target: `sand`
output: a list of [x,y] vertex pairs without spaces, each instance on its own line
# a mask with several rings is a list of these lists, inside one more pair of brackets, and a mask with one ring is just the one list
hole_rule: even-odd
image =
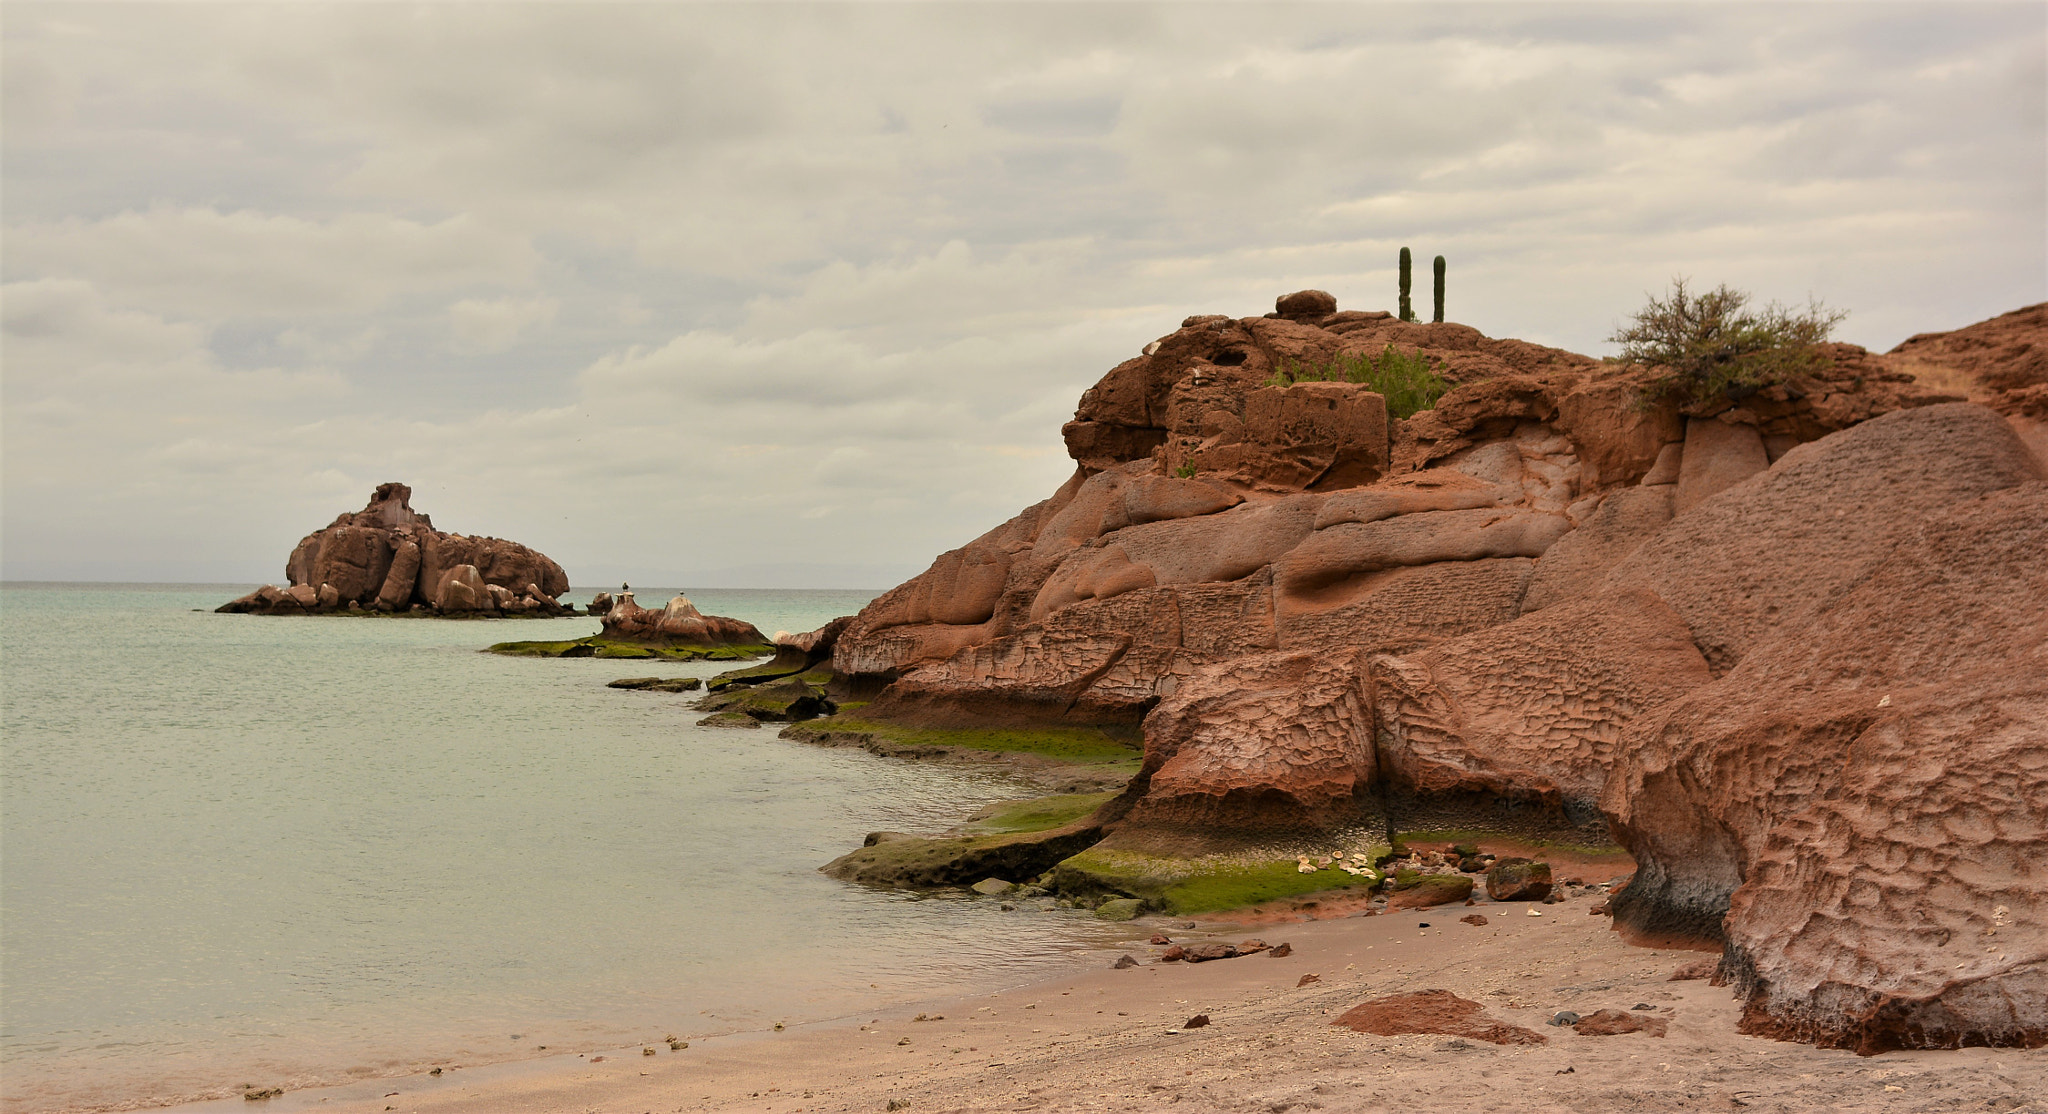
[[[678,1052],[659,1042],[596,1053],[295,1092],[257,1103],[238,1099],[178,1107],[187,1114],[239,1111],[419,1112],[423,1114],[650,1114],[674,1111],[842,1111],[1387,1110],[1443,1112],[1664,1110],[2048,1112],[2048,1050],[1974,1049],[1861,1056],[1737,1034],[1736,1005],[1727,989],[1668,977],[1701,953],[1627,947],[1585,896],[1558,904],[1492,903],[1243,929],[1161,918],[1156,926],[1186,942],[1259,938],[1293,945],[1289,957],[1255,956],[1197,964],[1156,962],[1157,947],[1136,947],[1137,968],[1110,969],[1107,955],[1069,976],[1017,990],[766,1032],[697,1039]],[[1372,997],[1438,987],[1483,1003],[1490,1017],[1542,1033],[1548,1043],[1520,1048],[1434,1035],[1372,1036],[1332,1026],[1333,1017]],[[1545,1023],[1557,1012],[1640,1006],[1669,1019],[1668,1036],[1586,1036]],[[1206,1028],[1183,1027],[1197,1013],[1211,1017]],[[1460,922],[1474,912],[1488,918],[1483,927]]]

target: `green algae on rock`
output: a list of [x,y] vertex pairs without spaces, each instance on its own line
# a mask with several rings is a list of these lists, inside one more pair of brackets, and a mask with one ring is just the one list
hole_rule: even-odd
[[608,682],[606,687],[619,689],[670,692],[693,691],[703,686],[702,678],[693,677],[642,677],[638,678],[622,678]]
[[841,880],[908,888],[969,885],[992,877],[1007,880],[1037,877],[1053,865],[1100,840],[1102,828],[1082,820],[1045,831],[959,837],[947,836],[926,838],[878,832],[869,844],[830,862],[820,871]]
[[606,638],[599,634],[569,641],[521,641],[498,643],[487,647],[485,652],[511,656],[551,658],[590,658],[636,660],[654,659],[678,661],[743,661],[774,654],[775,648],[768,644],[723,646],[682,644],[672,645],[651,645]]
[[790,727],[782,733],[785,738],[827,746],[858,746],[880,755],[900,757],[944,757],[957,752],[981,752],[987,754],[1025,754],[1077,763],[1127,766],[1133,774],[1141,754],[1132,732],[1096,727],[1046,726],[941,728],[910,726],[842,714]]
[[1264,858],[1253,855],[1215,855],[1185,860],[1131,851],[1091,848],[1060,862],[1053,870],[1053,887],[1064,897],[1085,900],[1096,897],[1139,899],[1147,909],[1183,914],[1223,911],[1313,892],[1344,889],[1366,890],[1372,883],[1334,869],[1303,873],[1294,859]]

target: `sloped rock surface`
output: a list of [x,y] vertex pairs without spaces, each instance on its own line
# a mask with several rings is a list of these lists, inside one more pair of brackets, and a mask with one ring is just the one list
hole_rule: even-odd
[[1642,869],[1614,903],[1617,925],[1647,935],[1725,939],[1746,1002],[1745,1029],[1871,1052],[1887,1048],[2048,1042],[2048,994],[2043,994],[2048,876],[2040,852],[2048,841],[2048,485],[2007,471],[2005,487],[1958,503],[1871,554],[1860,574],[1752,652],[1724,678],[1637,723],[1604,800]]
[[557,615],[568,612],[556,599],[570,587],[561,566],[527,546],[501,539],[445,533],[434,528],[429,517],[410,508],[410,488],[397,482],[378,485],[364,510],[339,516],[333,523],[299,541],[286,563],[288,587],[261,589],[216,609],[232,613],[286,614],[354,609],[385,611],[427,611],[444,614]]

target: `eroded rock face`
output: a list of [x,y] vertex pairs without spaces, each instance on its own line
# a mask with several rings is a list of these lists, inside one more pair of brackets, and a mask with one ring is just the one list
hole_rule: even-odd
[[1957,502],[1872,551],[1859,572],[1753,649],[1724,677],[1634,725],[1603,799],[1642,869],[1614,903],[1617,926],[1649,936],[1723,940],[1746,1002],[1745,1029],[1871,1052],[1887,1048],[2048,1042],[2048,996],[2039,941],[2048,937],[2048,873],[2040,855],[2048,840],[2048,529],[2048,485],[2012,468],[2004,486]]
[[[2042,929],[2043,748],[2048,507],[2026,413],[1953,402],[1861,348],[1827,345],[1828,366],[1809,378],[1708,405],[1639,405],[1644,373],[1446,325],[1404,323],[1300,300],[1272,318],[1197,317],[1097,383],[1065,432],[1078,471],[1059,491],[871,604],[842,631],[833,658],[844,684],[875,698],[863,714],[937,724],[1035,721],[1143,724],[1146,762],[1126,792],[1096,815],[1108,849],[1165,857],[1320,842],[1360,829],[1498,828],[1623,841],[1641,868],[1612,904],[1618,927],[1648,940],[1724,946],[1753,1030],[1853,1047],[2042,1041],[2041,953],[1981,945]],[[1433,409],[1386,423],[1384,452],[1353,384],[1270,385],[1274,372],[1389,346],[1419,351],[1457,385]]]
[[443,533],[434,528],[429,517],[410,508],[410,488],[397,482],[378,485],[364,510],[340,516],[327,527],[303,538],[287,560],[287,588],[261,590],[222,606],[217,611],[280,614],[335,611],[351,607],[388,612],[418,610],[442,614],[557,615],[569,612],[556,598],[570,587],[561,566],[525,545],[494,538]]

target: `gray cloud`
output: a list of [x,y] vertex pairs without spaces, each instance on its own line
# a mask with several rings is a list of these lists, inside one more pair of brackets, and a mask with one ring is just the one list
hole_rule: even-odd
[[8,576],[271,577],[289,544],[387,479],[408,479],[440,523],[528,540],[577,569],[649,572],[831,562],[907,572],[1049,492],[1068,471],[1057,432],[1082,387],[1191,312],[1258,313],[1283,291],[1318,285],[1358,308],[1389,305],[1398,246],[1451,259],[1451,316],[1487,331],[1597,352],[1616,321],[1677,272],[1795,302],[1811,292],[1852,311],[1848,339],[1884,348],[1912,332],[1955,326],[2044,297],[2048,161],[2043,152],[2044,14],[2037,5],[788,5],[90,6],[11,4],[5,29],[5,569]]

